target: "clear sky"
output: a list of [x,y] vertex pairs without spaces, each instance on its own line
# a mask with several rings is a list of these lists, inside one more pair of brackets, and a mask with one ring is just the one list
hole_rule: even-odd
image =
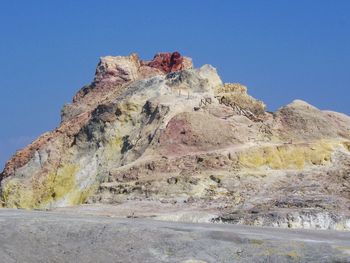
[[57,1],[36,0],[26,1],[0,1],[0,106],[1,118],[0,141],[0,169],[11,154],[28,143],[43,132],[51,130],[59,124],[60,109],[64,103],[69,102],[77,90],[92,80],[99,56],[108,55],[127,55],[135,51],[144,59],[151,59],[156,52],[177,50],[193,59],[196,66],[208,63],[216,67],[224,82],[239,82],[247,85],[251,94],[265,102],[270,110],[275,110],[297,98],[305,100],[322,109],[330,109],[350,114],[350,1],[332,0],[295,0],[223,1],[189,0],[167,1],[162,0],[142,1],[67,0]]

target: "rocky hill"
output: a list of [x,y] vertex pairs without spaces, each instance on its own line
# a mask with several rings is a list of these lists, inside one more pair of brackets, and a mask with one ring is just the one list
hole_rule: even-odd
[[320,110],[305,102],[297,100],[272,113],[265,110],[265,104],[248,95],[246,86],[235,83],[223,83],[213,66],[207,65],[197,68],[193,68],[191,59],[175,53],[158,53],[151,61],[143,61],[135,54],[124,57],[104,57],[100,59],[93,82],[79,90],[72,102],[63,106],[60,127],[41,136],[31,144],[19,151],[9,160],[0,176],[2,206],[13,208],[45,209],[78,205],[127,207],[141,214],[150,211],[146,216],[153,216],[165,211],[171,211],[162,217],[169,220],[179,220],[183,217],[192,220],[286,227],[337,229],[350,229],[350,117],[339,113]]

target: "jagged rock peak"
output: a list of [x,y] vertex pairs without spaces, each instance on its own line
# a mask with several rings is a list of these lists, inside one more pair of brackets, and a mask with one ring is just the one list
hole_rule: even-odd
[[191,58],[182,56],[179,52],[175,51],[176,52],[157,53],[151,61],[144,61],[140,59],[138,55],[134,53],[128,56],[109,56],[101,57],[96,69],[95,77],[92,84],[84,87],[73,97],[73,103],[82,101],[85,96],[93,90],[100,92],[107,92],[116,87],[135,80],[143,79],[158,75],[163,75],[168,73],[191,68],[193,67]]

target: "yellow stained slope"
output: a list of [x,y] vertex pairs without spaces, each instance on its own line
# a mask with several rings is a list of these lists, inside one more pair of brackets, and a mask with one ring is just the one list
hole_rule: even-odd
[[73,205],[82,203],[89,193],[82,192],[79,188],[76,183],[75,175],[79,169],[78,165],[70,164],[62,165],[56,172],[50,172],[46,175],[36,176],[29,181],[25,181],[18,178],[15,178],[5,182],[3,189],[1,198],[4,206],[11,208],[24,208],[28,209],[37,208],[42,208],[46,207],[51,203],[64,198],[68,198],[68,203]]
[[321,165],[330,161],[331,155],[335,150],[337,148],[342,146],[342,143],[329,141],[317,141],[319,142],[300,144],[288,144],[277,146],[264,146],[260,148],[256,148],[243,152],[238,155],[240,165],[247,168],[252,168],[267,167],[273,169],[302,169],[307,165]]

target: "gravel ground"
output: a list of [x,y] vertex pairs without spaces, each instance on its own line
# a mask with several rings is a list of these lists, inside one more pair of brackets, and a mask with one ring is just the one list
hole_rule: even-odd
[[85,262],[187,262],[325,262],[350,262],[350,232],[343,232],[319,230],[295,230],[257,227],[223,224],[187,223],[159,221],[148,219],[131,219],[115,218],[104,216],[80,214],[76,212],[52,212],[0,209],[0,262],[8,263],[15,262]]

